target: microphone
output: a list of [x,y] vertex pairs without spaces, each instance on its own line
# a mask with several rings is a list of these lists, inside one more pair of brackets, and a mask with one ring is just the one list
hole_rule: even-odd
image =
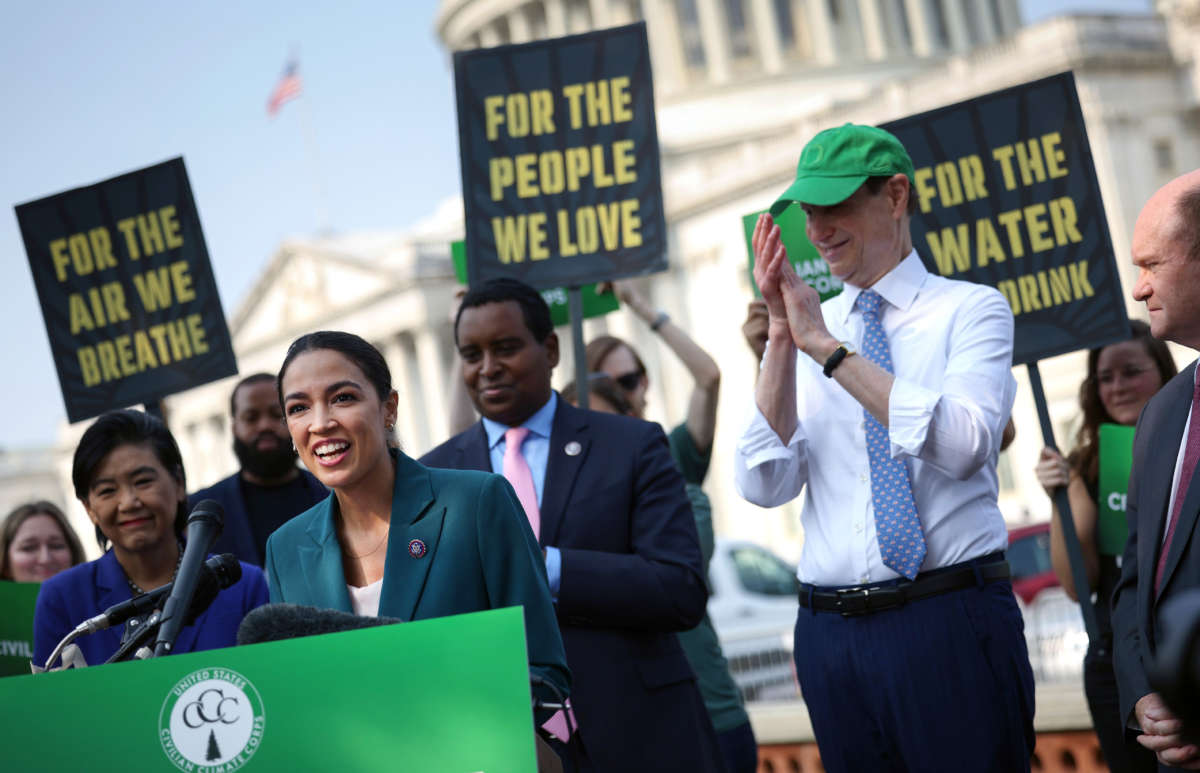
[[179,631],[184,623],[184,617],[194,595],[199,577],[199,570],[212,543],[220,533],[223,525],[223,508],[214,500],[206,499],[198,502],[187,520],[187,539],[184,554],[172,589],[163,607],[158,634],[154,648],[155,658],[170,654]]
[[276,641],[300,637],[360,629],[404,622],[399,618],[359,616],[337,610],[283,603],[275,603],[261,606],[247,613],[240,624],[237,636],[237,645],[242,645]]
[[[82,622],[77,628],[80,634],[90,634],[125,622],[131,618],[146,614],[159,607],[172,590],[174,583],[168,583],[143,594],[112,606],[97,615]],[[209,558],[201,567],[197,598],[203,593],[211,593],[211,598],[204,604],[205,609],[218,591],[229,587],[241,578],[241,565],[234,554],[226,553]],[[197,607],[194,602],[189,609],[190,614]]]
[[[184,621],[184,626],[190,625],[211,606],[220,591],[229,587],[241,579],[242,573],[241,565],[235,555],[227,553],[210,558],[201,568],[200,577],[196,590]],[[121,661],[148,641],[158,631],[161,621],[161,612],[155,611],[134,631],[125,638],[120,647],[105,663]],[[166,595],[170,589],[169,584],[147,594],[163,592],[159,595]],[[124,619],[128,619],[132,615],[127,615]]]

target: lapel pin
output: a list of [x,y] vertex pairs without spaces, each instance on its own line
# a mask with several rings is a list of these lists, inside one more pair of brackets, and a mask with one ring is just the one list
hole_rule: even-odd
[[425,543],[419,539],[413,539],[408,544],[408,550],[411,557],[416,559],[423,558],[427,551]]
[[573,457],[578,455],[582,452],[582,447],[580,443],[576,441],[570,441],[565,445],[564,450],[567,455]]

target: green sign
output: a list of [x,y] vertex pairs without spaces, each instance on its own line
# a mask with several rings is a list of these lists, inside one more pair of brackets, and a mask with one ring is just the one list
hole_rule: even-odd
[[192,773],[266,772],[306,770],[531,773],[536,769],[528,667],[521,608],[506,609],[290,640],[0,680],[0,747],[5,771],[188,771]]
[[0,581],[0,608],[4,613],[0,618],[0,676],[29,675],[32,656],[33,620],[36,600],[41,584]]
[[1099,552],[1104,555],[1122,555],[1128,535],[1128,527],[1126,517],[1126,495],[1132,460],[1132,447],[1135,427],[1106,423],[1099,426],[1099,449],[1098,516],[1097,543]]
[[[803,279],[818,292],[822,302],[839,294],[843,288],[841,280],[831,275],[827,264],[805,234],[806,217],[800,206],[790,206],[774,219],[780,227],[782,240],[787,250],[789,260]],[[742,218],[748,253],[752,287],[756,298],[762,296],[753,278],[754,258],[752,244],[752,237],[759,215],[768,210],[747,214]]]
[[[601,294],[597,292],[597,283],[581,286],[581,292],[584,318],[601,316],[619,309],[619,303],[615,293],[609,292]],[[541,291],[541,295],[549,306],[553,325],[561,326],[569,323],[568,297],[566,288],[559,287]],[[468,284],[465,241],[456,241],[451,243],[451,254],[457,280],[463,284]]]

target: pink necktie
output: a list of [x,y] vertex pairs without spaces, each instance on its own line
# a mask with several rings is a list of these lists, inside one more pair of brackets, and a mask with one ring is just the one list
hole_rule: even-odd
[[1171,511],[1166,533],[1156,568],[1155,581],[1156,594],[1160,592],[1169,549],[1188,489],[1200,456],[1200,381],[1196,381],[1194,387],[1191,418],[1175,501]]
[[535,537],[540,537],[540,512],[531,471],[519,449],[529,432],[528,428],[516,427],[507,430],[505,434],[506,447],[504,453],[502,467],[503,475],[512,485],[525,512]]
[[[517,427],[506,430],[505,441],[506,445],[502,465],[503,475],[513,487],[524,509],[535,537],[540,537],[540,511],[530,468],[520,451],[520,447],[528,435],[528,428]],[[564,742],[570,737],[565,712],[560,710],[544,723],[543,727]],[[569,705],[566,711],[570,713],[574,724],[574,714]]]

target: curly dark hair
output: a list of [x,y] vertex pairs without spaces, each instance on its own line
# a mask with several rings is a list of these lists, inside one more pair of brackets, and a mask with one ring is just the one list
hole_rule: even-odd
[[[1104,407],[1100,399],[1097,374],[1099,357],[1104,347],[1089,349],[1086,379],[1080,384],[1079,399],[1083,421],[1077,433],[1075,447],[1067,459],[1072,471],[1079,475],[1091,491],[1098,481],[1099,429],[1100,424],[1115,422]],[[1158,369],[1162,385],[1177,374],[1177,368],[1165,343],[1153,337],[1147,324],[1139,320],[1129,319],[1132,334],[1129,340],[1140,341]]]

